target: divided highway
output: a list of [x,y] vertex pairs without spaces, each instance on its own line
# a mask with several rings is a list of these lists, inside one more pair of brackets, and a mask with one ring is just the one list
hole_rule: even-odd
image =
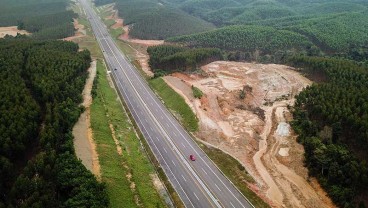
[[[114,80],[117,89],[125,101],[139,128],[165,173],[186,207],[202,208],[213,207],[246,208],[254,207],[250,203],[219,170],[215,165],[197,145],[190,136],[160,101],[149,87],[145,81],[118,48],[108,32],[106,27],[91,7],[90,2],[86,0],[80,0],[81,3],[92,26],[93,31],[98,42],[104,54],[105,59],[111,71],[110,75]],[[189,161],[189,155],[194,154],[197,161]]]

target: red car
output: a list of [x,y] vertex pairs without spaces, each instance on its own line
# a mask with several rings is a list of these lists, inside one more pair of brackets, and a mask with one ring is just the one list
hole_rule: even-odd
[[193,156],[195,155],[190,155],[189,158],[191,161],[195,161],[197,159]]

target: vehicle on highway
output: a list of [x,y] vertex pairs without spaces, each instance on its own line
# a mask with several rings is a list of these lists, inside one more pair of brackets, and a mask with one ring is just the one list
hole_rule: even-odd
[[191,154],[189,157],[191,161],[195,161],[196,160],[195,156]]

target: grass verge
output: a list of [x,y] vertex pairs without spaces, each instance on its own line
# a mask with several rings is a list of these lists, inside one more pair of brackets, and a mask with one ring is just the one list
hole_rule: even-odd
[[156,78],[148,81],[149,84],[161,98],[164,102],[165,105],[174,112],[174,114],[187,130],[194,132],[199,129],[198,128],[198,119],[196,116],[190,108],[186,103],[183,97],[182,97],[171,88],[166,83],[162,78]]
[[[106,184],[110,200],[111,207],[138,207],[137,202],[144,207],[165,207],[164,203],[155,189],[149,175],[155,173],[152,165],[146,156],[141,147],[139,140],[136,135],[133,126],[130,122],[128,117],[122,108],[121,104],[117,98],[116,92],[109,85],[104,67],[101,61],[97,61],[97,68],[98,75],[97,80],[97,86],[96,90],[97,94],[91,106],[91,123],[99,157],[102,179]],[[121,155],[117,152],[117,146],[114,142],[109,124],[112,124],[115,131],[115,135],[123,151]],[[132,183],[136,185],[132,189]]]

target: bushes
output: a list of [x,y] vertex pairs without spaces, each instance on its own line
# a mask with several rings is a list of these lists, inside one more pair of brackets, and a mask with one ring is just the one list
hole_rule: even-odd
[[199,99],[203,96],[203,92],[198,88],[192,85],[191,87],[193,94],[193,95],[195,98],[199,98]]

